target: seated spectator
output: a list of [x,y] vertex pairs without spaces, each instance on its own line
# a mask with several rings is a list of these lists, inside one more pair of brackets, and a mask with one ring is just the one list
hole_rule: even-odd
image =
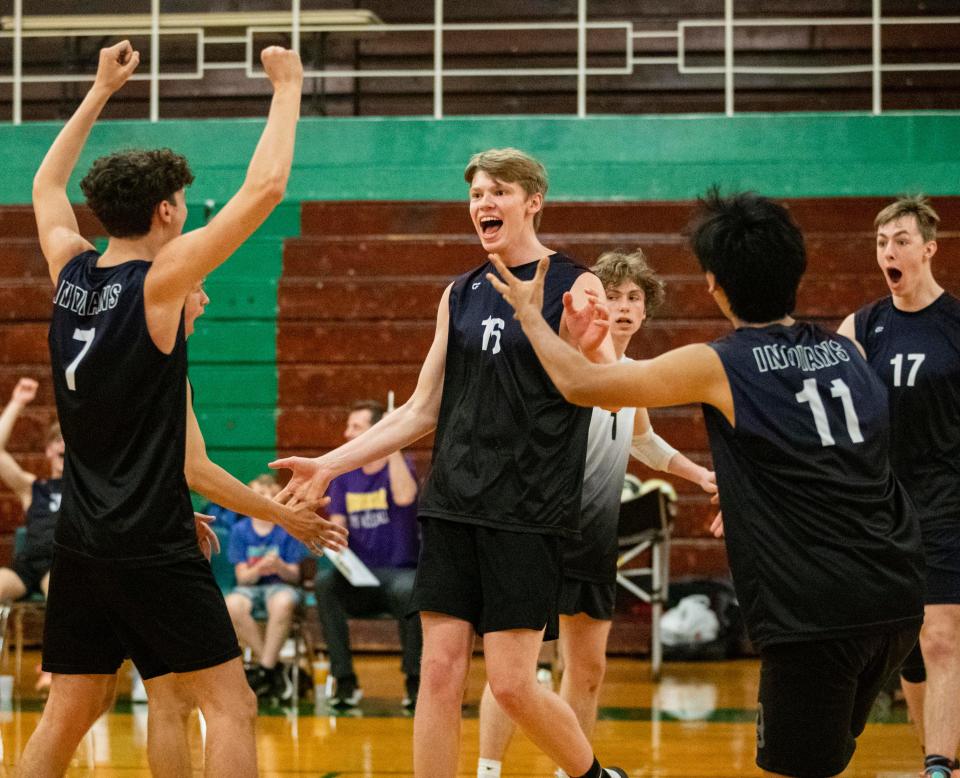
[[[61,500],[64,459],[64,444],[59,425],[55,423],[47,430],[44,453],[49,464],[50,478],[42,479],[22,469],[6,449],[13,427],[24,408],[35,399],[39,383],[29,378],[20,378],[13,390],[10,400],[0,415],[0,479],[19,499],[25,512],[26,538],[24,545],[14,559],[11,568],[0,567],[0,602],[10,602],[39,592],[46,596],[53,553],[54,533]],[[50,684],[50,674],[40,672],[37,683],[37,690],[48,688]]]
[[[305,547],[281,527],[265,520],[247,517],[238,521],[231,530],[227,557],[235,566],[237,585],[226,597],[226,603],[239,639],[251,648],[259,663],[247,674],[250,685],[258,696],[284,697],[285,682],[278,661],[279,653],[289,634],[294,612],[299,600],[300,562],[308,553]],[[267,619],[264,634],[254,619],[264,613]],[[263,478],[273,480],[271,476],[261,476],[257,481],[263,486]]]
[[[200,513],[213,517],[213,526],[230,529],[239,521],[247,517],[214,502],[209,502],[201,509]],[[262,496],[272,499],[279,491],[279,486],[273,476],[269,474],[261,474],[247,484],[251,489]]]
[[[328,701],[333,707],[353,707],[362,697],[352,661],[347,620],[349,616],[362,617],[388,612],[398,621],[402,652],[402,669],[406,677],[406,695],[402,703],[410,710],[415,706],[418,691],[422,637],[419,615],[407,616],[419,551],[416,498],[418,490],[413,465],[400,451],[340,476],[331,482],[328,492],[330,502],[326,509],[330,519],[344,524],[349,530],[349,547],[380,581],[379,587],[354,587],[336,568],[323,568],[317,573],[316,588],[319,616],[327,643],[335,689]],[[355,403],[349,415],[344,437],[350,441],[378,422],[384,414],[384,407],[375,400]]]

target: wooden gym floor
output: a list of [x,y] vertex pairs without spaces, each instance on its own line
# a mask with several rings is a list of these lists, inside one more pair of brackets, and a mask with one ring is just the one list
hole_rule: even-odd
[[[747,778],[761,774],[754,766],[754,717],[758,667],[756,661],[667,664],[661,685],[650,683],[648,662],[612,657],[601,699],[601,715],[593,741],[602,760],[623,766],[632,778]],[[301,704],[299,711],[263,708],[258,722],[258,750],[262,778],[318,777],[323,778],[407,778],[412,775],[411,741],[413,720],[401,709],[402,683],[397,656],[364,656],[357,659],[357,670],[365,695],[358,711],[336,716],[312,699]],[[116,708],[99,722],[78,751],[68,777],[137,778],[149,776],[145,754],[146,705],[129,703],[127,673],[122,671],[122,684]],[[881,699],[846,776],[858,778],[914,778],[922,761],[904,710]],[[2,740],[2,776],[10,774],[39,716],[43,701],[31,692],[0,711],[0,736]],[[482,658],[475,658],[471,672],[463,730],[460,776],[475,776],[477,752],[477,704],[483,681]],[[554,766],[519,735],[508,753],[503,777],[551,778]],[[26,655],[24,688],[33,690],[35,654]],[[198,764],[201,751],[200,727],[194,724],[194,763]]]

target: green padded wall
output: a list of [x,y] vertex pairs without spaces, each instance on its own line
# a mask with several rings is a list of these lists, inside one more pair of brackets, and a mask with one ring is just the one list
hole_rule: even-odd
[[[197,408],[212,457],[245,480],[259,472],[275,452],[276,371],[275,367],[276,289],[282,266],[282,238],[299,233],[299,202],[310,199],[457,199],[465,196],[462,167],[473,151],[512,144],[539,156],[550,170],[552,200],[689,199],[714,182],[728,188],[750,188],[772,196],[886,195],[921,190],[934,195],[960,195],[960,112],[932,112],[875,116],[860,114],[746,114],[731,118],[714,115],[688,116],[520,117],[432,119],[417,118],[303,119],[299,129],[295,166],[285,202],[253,238],[207,281],[212,302],[190,345],[191,375],[197,391]],[[168,146],[189,157],[197,179],[188,193],[191,227],[202,222],[205,207],[218,208],[239,186],[263,125],[262,120],[111,121],[96,125],[77,170],[83,171],[94,157],[118,148]],[[0,203],[29,203],[31,177],[60,126],[45,122],[0,127],[0,141],[6,150],[4,176],[0,177]],[[70,194],[80,199],[75,177]]]

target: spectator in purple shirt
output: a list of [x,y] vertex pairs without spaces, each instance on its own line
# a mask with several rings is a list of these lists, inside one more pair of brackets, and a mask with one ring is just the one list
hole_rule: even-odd
[[[341,523],[349,529],[349,547],[380,581],[378,587],[354,587],[336,568],[321,568],[316,577],[316,594],[320,620],[327,643],[335,689],[327,703],[335,707],[354,707],[363,696],[352,663],[347,619],[390,612],[398,621],[402,652],[402,668],[406,678],[406,695],[402,703],[410,710],[414,707],[418,691],[422,636],[418,613],[408,617],[410,596],[414,585],[419,548],[417,516],[417,483],[412,463],[399,452],[344,474],[331,481],[328,492],[330,502],[326,509],[330,519]],[[344,434],[347,441],[355,438],[382,418],[385,407],[376,401],[363,401],[353,404]]]

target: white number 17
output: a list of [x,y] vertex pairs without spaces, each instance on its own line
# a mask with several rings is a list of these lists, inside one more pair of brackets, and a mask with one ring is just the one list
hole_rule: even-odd
[[95,328],[85,329],[76,328],[73,334],[73,339],[83,342],[84,344],[78,355],[68,366],[65,371],[66,381],[68,389],[72,391],[76,391],[76,369],[86,354],[92,344],[95,334]]

